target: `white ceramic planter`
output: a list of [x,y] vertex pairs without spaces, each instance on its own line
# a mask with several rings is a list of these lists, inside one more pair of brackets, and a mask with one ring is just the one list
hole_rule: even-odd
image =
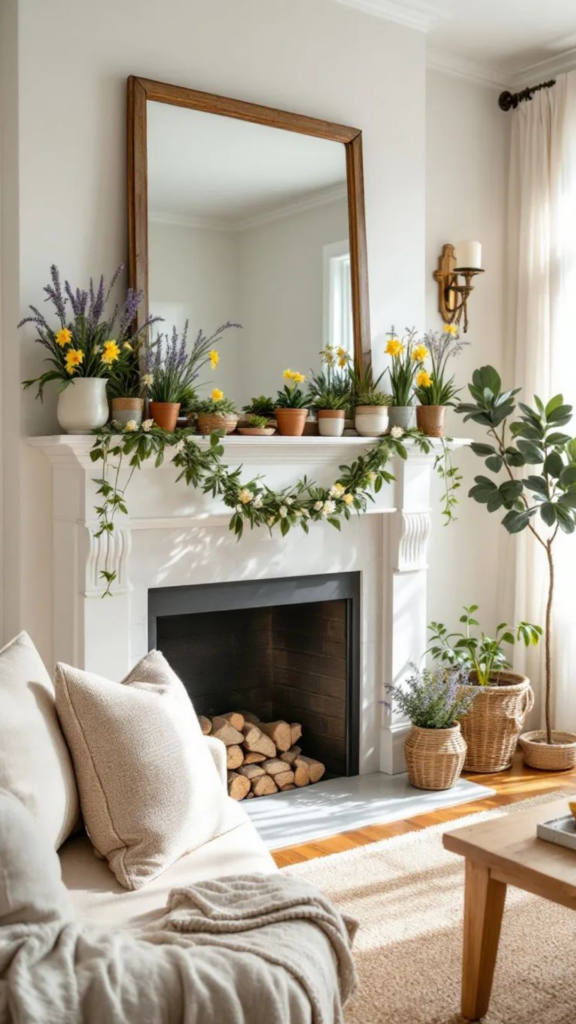
[[389,422],[391,428],[396,426],[401,428],[406,431],[416,428],[416,406],[391,406],[389,410]]
[[319,410],[317,414],[318,429],[321,436],[334,437],[341,437],[345,427],[345,414],[343,410]]
[[387,406],[357,406],[355,409],[355,416],[354,423],[356,431],[362,436],[371,437],[381,436],[385,434],[388,428],[389,420],[389,410]]
[[107,378],[75,378],[59,393],[57,411],[58,424],[68,433],[73,434],[86,434],[106,424],[109,414],[109,405],[106,392]]

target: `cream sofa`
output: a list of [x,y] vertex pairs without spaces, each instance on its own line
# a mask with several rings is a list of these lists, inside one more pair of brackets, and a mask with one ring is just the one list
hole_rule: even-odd
[[[170,890],[203,880],[237,874],[256,872],[274,872],[278,870],[272,858],[247,815],[242,811],[243,821],[230,830],[183,857],[170,868],[139,890],[129,892],[117,882],[106,861],[97,856],[87,835],[70,837],[59,850],[63,881],[69,891],[79,921],[96,924],[100,926],[129,927],[142,925],[162,916]],[[219,773],[222,784],[226,783],[226,758],[225,747],[219,740],[208,737],[207,742]],[[235,818],[242,809],[235,807]]]

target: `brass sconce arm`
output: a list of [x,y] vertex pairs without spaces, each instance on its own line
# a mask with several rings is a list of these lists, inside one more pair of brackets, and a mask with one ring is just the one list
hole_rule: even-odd
[[[439,311],[445,323],[454,324],[459,327],[462,323],[463,332],[466,333],[468,328],[468,299],[473,289],[472,278],[479,274],[485,272],[481,269],[469,268],[456,269],[455,247],[451,244],[444,244],[439,261],[439,267],[434,273],[434,277],[439,286]],[[460,278],[464,278],[464,284],[460,283]]]

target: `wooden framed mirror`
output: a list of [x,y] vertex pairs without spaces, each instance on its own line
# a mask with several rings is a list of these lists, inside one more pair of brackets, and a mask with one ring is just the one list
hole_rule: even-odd
[[367,267],[361,132],[357,129],[262,106],[132,76],[128,80],[128,220],[130,285],[145,292],[139,313],[141,323],[149,312],[165,317],[165,331],[189,318],[194,334],[200,327],[208,331],[229,320],[243,324],[241,335],[234,331],[234,355],[222,361],[218,385],[240,402],[257,393],[274,393],[281,385],[281,372],[286,366],[306,373],[320,368],[320,352],[327,344],[344,345],[358,367],[370,351]]

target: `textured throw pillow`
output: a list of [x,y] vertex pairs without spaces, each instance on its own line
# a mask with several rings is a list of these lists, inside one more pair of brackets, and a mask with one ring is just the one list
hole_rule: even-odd
[[239,823],[242,815],[224,791],[185,688],[160,652],[154,651],[141,660],[121,684],[59,663],[56,672],[56,705],[75,766],[84,821],[95,849],[106,858],[118,881],[128,889],[138,889],[172,865],[177,859]]
[[56,850],[72,832],[79,816],[78,796],[72,763],[56,713],[52,681],[30,637],[23,631],[0,651],[0,787],[17,797],[41,824]]

